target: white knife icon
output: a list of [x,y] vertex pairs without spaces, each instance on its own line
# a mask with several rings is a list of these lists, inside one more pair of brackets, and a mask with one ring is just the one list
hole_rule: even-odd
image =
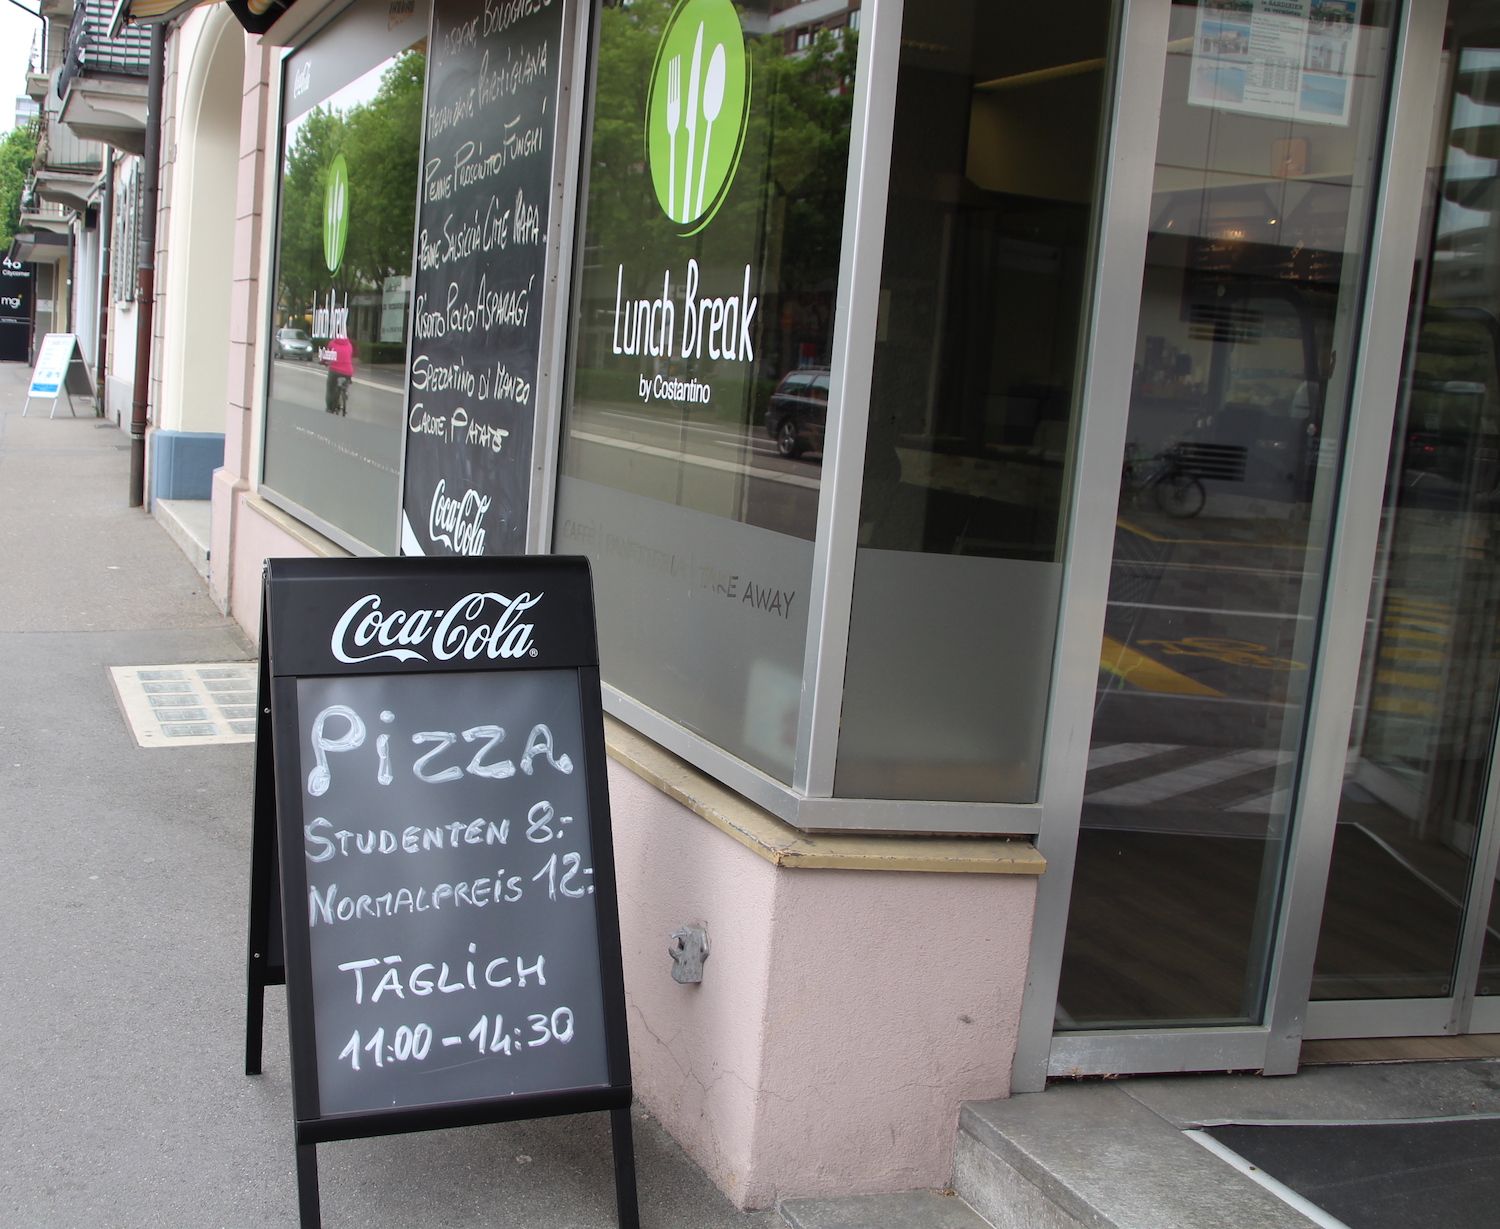
[[698,123],[700,100],[700,75],[704,30],[704,22],[699,22],[691,63],[686,114],[685,118],[688,135],[687,157],[682,220],[686,222],[693,220],[692,169],[694,165],[695,138]]

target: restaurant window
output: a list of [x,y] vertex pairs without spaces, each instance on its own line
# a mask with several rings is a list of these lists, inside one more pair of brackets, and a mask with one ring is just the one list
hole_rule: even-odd
[[1077,372],[1096,203],[1096,176],[1111,16],[1108,0],[1086,0],[1068,7],[936,0],[904,9],[876,343],[835,794],[851,798],[1028,803],[1037,798],[1059,600],[1067,470],[1078,400]]
[[283,121],[275,283],[269,341],[262,493],[313,521],[352,548],[390,554],[396,551],[414,218],[416,210],[429,4],[418,3],[406,19],[392,23],[390,4],[360,0],[339,21],[283,59]]
[[605,4],[600,13],[597,81],[574,301],[554,549],[591,557],[600,607],[600,649],[605,682],[785,783],[791,779],[798,721],[825,426],[831,414],[832,352],[857,49],[854,33],[817,31],[804,43],[793,35],[795,10],[773,14],[770,0],[635,0]]

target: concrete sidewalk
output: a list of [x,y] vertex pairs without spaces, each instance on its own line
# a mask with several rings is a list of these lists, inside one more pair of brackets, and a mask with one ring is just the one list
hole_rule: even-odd
[[[152,518],[127,506],[128,438],[95,418],[21,416],[28,369],[0,365],[0,1156],[0,1224],[17,1229],[294,1226],[297,1222],[284,996],[269,992],[265,1073],[254,1080],[242,1075],[245,934],[253,747],[246,745],[138,749],[106,675],[107,667],[247,659],[251,648],[232,622],[218,615],[193,567]],[[603,1228],[615,1225],[607,1118],[590,1116],[326,1145],[319,1147],[325,1226]],[[773,1214],[739,1215],[652,1119],[636,1115],[643,1225],[651,1229],[763,1228],[780,1222]]]

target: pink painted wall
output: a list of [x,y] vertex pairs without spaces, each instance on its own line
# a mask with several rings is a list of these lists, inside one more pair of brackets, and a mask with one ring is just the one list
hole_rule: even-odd
[[[765,1208],[782,1198],[945,1187],[950,1182],[959,1103],[1008,1095],[1036,891],[1032,876],[778,869],[612,760],[610,778],[633,1068],[637,1095],[740,1208]],[[685,923],[706,922],[712,948],[701,986],[681,986],[670,978],[669,934]]]
[[[273,71],[278,61],[274,50],[246,41],[232,279],[224,466],[215,472],[212,493],[210,587],[219,607],[234,616],[254,637],[258,636],[259,575],[262,556],[254,553],[264,544],[243,542],[240,528],[246,518],[265,526],[262,517],[247,518],[242,499],[251,484],[254,418],[252,411],[261,374],[258,341],[262,325],[259,314],[259,272],[264,229],[260,208],[267,170]],[[302,554],[301,550],[276,550],[268,553]]]
[[235,596],[231,613],[254,643],[258,643],[259,634],[260,598],[263,564],[267,558],[294,558],[315,557],[315,552],[273,522],[260,515],[254,508],[245,505],[246,495],[238,493],[232,497],[239,503],[235,517],[235,543],[232,561],[232,589]]

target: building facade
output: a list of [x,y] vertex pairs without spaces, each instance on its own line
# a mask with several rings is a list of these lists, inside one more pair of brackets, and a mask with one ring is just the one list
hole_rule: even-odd
[[[598,600],[634,1064],[639,1096],[735,1202],[948,1185],[959,1105],[1079,1074],[1220,1070],[1293,1074],[1304,1039],[1500,1032],[1495,741],[1500,681],[1500,267],[1496,264],[1500,8],[1487,0],[1094,0],[1067,8],[962,0],[633,0],[627,3],[294,0],[218,36],[239,83],[234,174],[222,139],[177,133],[167,261],[214,268],[228,307],[211,322],[173,281],[186,317],[164,331],[161,406],[224,379],[224,464],[212,473],[211,588],[253,636],[267,556],[561,552],[590,557]],[[670,935],[702,928],[711,950],[700,985],[671,978]]]

